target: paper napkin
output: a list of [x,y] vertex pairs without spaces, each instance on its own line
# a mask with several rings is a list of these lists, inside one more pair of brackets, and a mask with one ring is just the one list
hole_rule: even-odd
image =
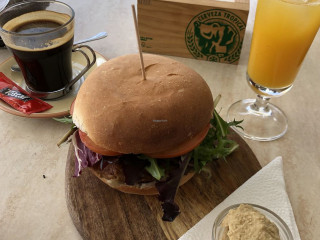
[[251,203],[263,206],[271,210],[277,214],[286,222],[292,233],[294,240],[300,240],[299,234],[294,217],[291,205],[286,190],[283,173],[282,157],[277,157],[248,180],[228,197],[181,237],[179,240],[211,240],[213,222],[220,212],[229,206],[240,203]]
[[10,0],[0,0],[0,12],[5,8],[9,1]]

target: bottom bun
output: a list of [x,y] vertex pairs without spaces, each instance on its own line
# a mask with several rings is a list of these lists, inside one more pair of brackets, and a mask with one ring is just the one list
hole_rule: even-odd
[[[141,195],[155,195],[160,194],[155,186],[155,181],[147,183],[132,185],[128,185],[123,182],[113,179],[109,180],[103,177],[99,174],[99,170],[93,169],[95,168],[89,167],[90,171],[98,178],[103,182],[109,186],[115,189],[125,193]],[[186,175],[183,176],[179,185],[180,186],[181,186],[191,179],[194,176],[195,172],[191,172]]]

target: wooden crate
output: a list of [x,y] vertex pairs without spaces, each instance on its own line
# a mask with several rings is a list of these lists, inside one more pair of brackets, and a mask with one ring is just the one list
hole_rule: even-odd
[[184,57],[217,62],[226,63],[237,64],[240,56],[249,10],[249,0],[220,1],[215,0],[138,0],[138,22],[142,48],[144,52],[156,53],[160,54]]

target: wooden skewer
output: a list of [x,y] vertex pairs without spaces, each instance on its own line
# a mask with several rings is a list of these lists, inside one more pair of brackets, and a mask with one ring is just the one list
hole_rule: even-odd
[[146,77],[144,65],[142,52],[141,47],[140,37],[139,35],[137,19],[136,14],[135,7],[132,3],[131,8],[132,6],[132,11],[134,20],[136,35],[137,39],[139,52],[140,58],[141,68],[142,72],[143,80],[146,80]]

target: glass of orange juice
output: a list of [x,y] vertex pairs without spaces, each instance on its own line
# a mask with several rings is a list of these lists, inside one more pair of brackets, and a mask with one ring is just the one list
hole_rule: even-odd
[[228,121],[244,119],[242,125],[243,129],[237,128],[233,129],[245,137],[255,140],[266,141],[274,140],[284,135],[288,127],[287,119],[284,113],[277,107],[269,102],[270,98],[280,96],[290,90],[305,56],[320,26],[320,0],[258,0],[247,72],[247,80],[252,89],[257,93],[257,99],[248,99],[239,101],[231,105],[228,111]]

